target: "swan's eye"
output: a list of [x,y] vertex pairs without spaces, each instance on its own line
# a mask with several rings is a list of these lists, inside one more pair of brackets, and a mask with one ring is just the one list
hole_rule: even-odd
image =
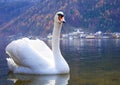
[[60,22],[61,21],[62,23],[64,16],[63,14],[58,14],[58,18]]

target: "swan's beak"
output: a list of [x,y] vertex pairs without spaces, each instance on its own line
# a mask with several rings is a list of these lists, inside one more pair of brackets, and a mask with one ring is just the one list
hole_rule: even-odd
[[65,15],[59,14],[58,13],[58,18],[60,22],[61,23],[65,23],[66,22],[64,16]]
[[64,23],[66,22],[64,17],[63,16],[61,20],[63,24]]

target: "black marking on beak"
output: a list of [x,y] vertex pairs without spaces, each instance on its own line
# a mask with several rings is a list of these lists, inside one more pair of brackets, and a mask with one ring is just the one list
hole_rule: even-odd
[[59,17],[64,17],[64,15],[62,14],[58,14]]

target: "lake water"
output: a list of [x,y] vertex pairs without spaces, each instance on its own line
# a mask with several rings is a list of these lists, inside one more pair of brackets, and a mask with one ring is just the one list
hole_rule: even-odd
[[[9,40],[5,40],[3,39],[0,43],[2,43],[0,46],[1,47],[0,66],[0,85],[120,85],[120,39],[82,39],[66,40],[68,39],[61,40],[61,51],[64,57],[68,63],[70,67],[70,74],[66,75],[16,75],[11,73],[7,74],[8,72],[7,63],[6,65],[5,57],[8,55],[5,55],[4,48],[7,44],[8,44]],[[51,40],[47,41],[46,42],[50,47],[51,41]]]

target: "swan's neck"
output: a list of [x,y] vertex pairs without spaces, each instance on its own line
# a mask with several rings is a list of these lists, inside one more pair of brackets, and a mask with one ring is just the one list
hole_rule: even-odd
[[[59,23],[54,22],[53,35],[52,41],[52,45],[53,55],[55,56],[61,55],[60,48],[60,35],[62,24],[61,22],[61,24]],[[58,55],[56,55],[56,54],[57,54]]]
[[63,57],[60,50],[60,35],[62,24],[61,22],[61,24],[57,23],[54,23],[53,35],[52,42],[52,49],[55,60],[56,69],[60,72],[63,73],[68,73],[69,71],[69,67],[67,63]]

